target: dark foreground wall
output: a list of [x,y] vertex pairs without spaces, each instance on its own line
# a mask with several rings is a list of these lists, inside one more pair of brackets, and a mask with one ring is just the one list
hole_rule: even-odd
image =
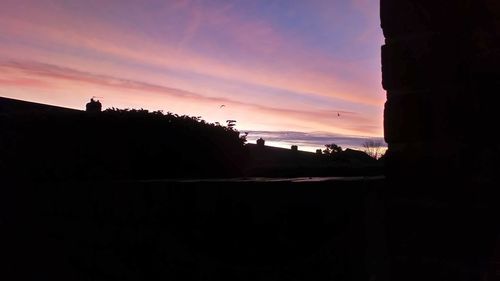
[[494,135],[498,124],[498,104],[493,101],[500,90],[500,1],[490,0],[381,0],[381,23],[386,41],[382,49],[383,88],[387,90],[384,123],[386,140],[389,146],[386,161],[388,183],[386,200],[388,217],[386,226],[392,269],[392,280],[499,280],[500,239],[498,221],[495,217],[498,213],[498,180],[500,157],[499,143]]
[[387,102],[385,108],[385,138],[389,145],[388,172],[395,176],[422,174],[426,175],[446,173],[455,176],[478,177],[484,180],[492,178],[498,171],[500,157],[498,142],[493,135],[497,127],[498,113],[498,104],[494,102],[494,96],[500,92],[500,31],[500,2],[493,0],[462,0],[446,1],[424,0],[381,0],[381,23],[387,43],[382,48],[383,87],[387,90]]
[[5,280],[251,280],[367,280],[383,265],[383,244],[380,208],[375,192],[381,189],[383,180],[362,181],[298,182],[282,181],[194,181],[189,182],[130,182],[31,184],[4,184],[0,190],[1,255],[4,261],[0,266],[0,279]]
[[496,239],[499,230],[495,188],[472,193],[460,189],[451,197],[445,192],[428,194],[388,191],[384,179],[338,181],[302,182],[262,180],[112,182],[35,184],[3,183],[0,189],[0,258],[0,280],[278,280],[404,280],[408,281],[435,280],[499,280],[500,245]]

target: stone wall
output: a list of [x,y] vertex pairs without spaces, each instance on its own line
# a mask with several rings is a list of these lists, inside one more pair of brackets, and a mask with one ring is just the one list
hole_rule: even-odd
[[500,94],[500,1],[492,0],[462,0],[446,1],[424,0],[381,0],[381,24],[386,41],[382,49],[383,86],[387,93],[384,122],[386,142],[390,145],[387,160],[388,173],[389,177],[449,173],[453,175],[473,174],[485,180],[498,171],[499,149],[498,142],[493,135],[497,126],[498,105],[494,101],[496,95]]

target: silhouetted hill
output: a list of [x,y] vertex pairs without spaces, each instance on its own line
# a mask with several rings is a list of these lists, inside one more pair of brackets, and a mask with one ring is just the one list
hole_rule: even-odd
[[261,146],[253,144],[246,144],[249,155],[249,161],[246,174],[252,176],[280,176],[290,177],[313,176],[349,176],[372,175],[378,175],[383,174],[382,168],[382,163],[375,160],[362,151],[347,149],[341,152],[331,155],[319,154],[276,147],[266,146]]

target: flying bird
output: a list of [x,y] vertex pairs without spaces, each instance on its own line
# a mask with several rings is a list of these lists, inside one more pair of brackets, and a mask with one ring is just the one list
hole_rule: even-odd
[[219,106],[221,107],[219,108],[225,107],[225,105],[223,104]]
[[337,116],[340,117],[340,113],[338,111]]

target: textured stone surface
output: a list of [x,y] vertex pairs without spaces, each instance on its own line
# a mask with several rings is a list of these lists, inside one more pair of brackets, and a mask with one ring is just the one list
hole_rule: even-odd
[[381,0],[381,22],[386,38],[402,36],[407,36],[411,33],[423,33],[431,31],[452,30],[466,25],[467,16],[470,12],[470,1],[461,1],[463,0],[451,1],[421,0]]
[[460,39],[456,37],[445,38],[437,33],[432,35],[418,36],[395,41],[382,47],[383,83],[384,88],[389,90],[427,90],[452,83],[463,74],[461,71],[461,60],[457,59],[463,54],[459,43]]
[[385,160],[388,183],[385,203],[387,207],[386,223],[391,280],[499,280],[500,251],[493,249],[500,244],[500,229],[496,221],[498,211],[500,160],[500,144],[495,136],[500,109],[496,99],[500,92],[500,0],[381,0],[381,22],[386,40],[382,50],[383,87],[387,92],[384,121],[385,137],[389,147]]
[[[387,43],[382,47],[383,88],[387,90],[387,100],[385,110],[385,138],[389,145],[389,172],[393,175],[416,174],[422,175],[423,171],[437,171],[462,176],[461,171],[470,171],[485,177],[497,171],[498,163],[492,162],[499,148],[492,134],[497,126],[498,105],[494,102],[495,96],[500,90],[500,2],[492,0],[466,0],[446,1],[424,0],[381,0],[381,23]],[[480,167],[487,167],[487,173]]]

